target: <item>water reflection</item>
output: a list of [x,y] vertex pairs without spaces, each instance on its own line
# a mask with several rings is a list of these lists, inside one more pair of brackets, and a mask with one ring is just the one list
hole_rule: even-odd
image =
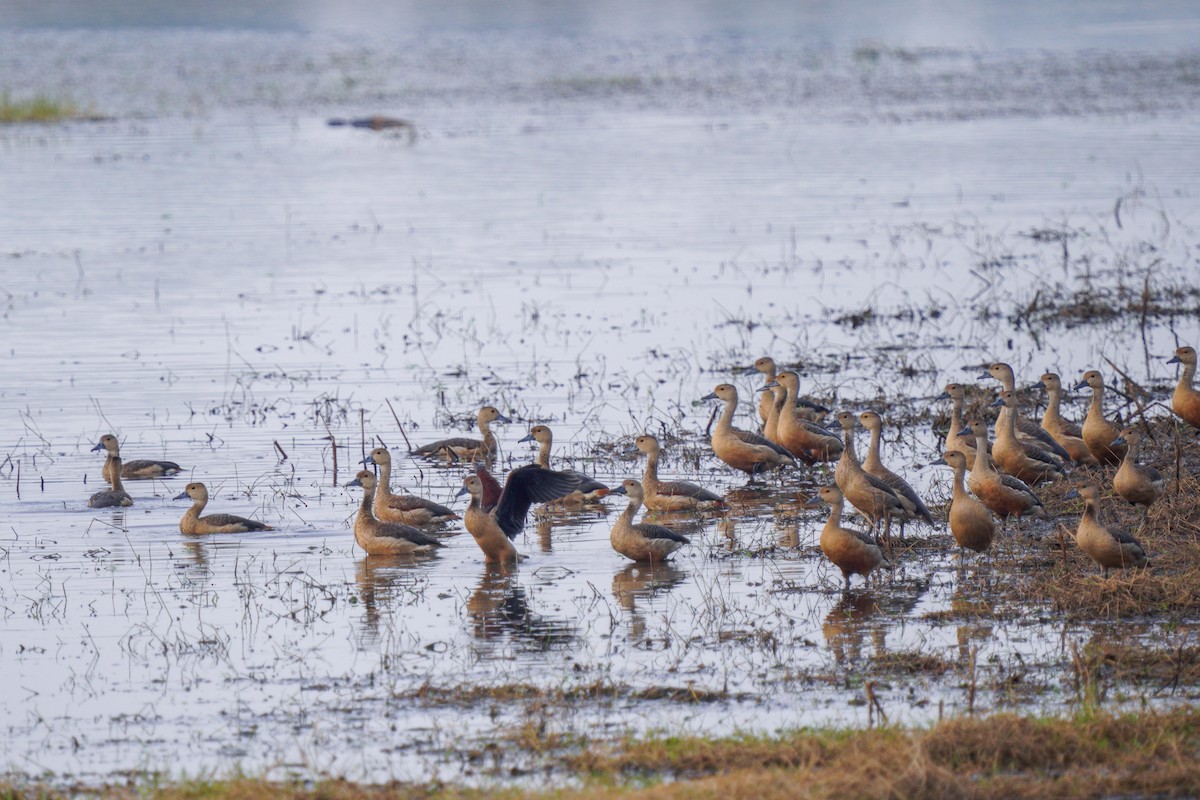
[[846,592],[825,618],[822,629],[826,643],[837,664],[843,667],[852,667],[862,663],[864,646],[868,635],[874,647],[874,655],[884,653],[886,637],[883,618],[879,616],[881,609],[873,592],[869,591]]
[[467,600],[466,608],[473,636],[481,641],[498,641],[510,638],[516,642],[522,651],[545,651],[572,645],[577,636],[575,626],[566,620],[542,616],[531,609],[526,590],[517,583],[517,572],[497,564],[486,564],[477,586]]
[[393,608],[400,593],[416,593],[418,576],[413,569],[429,559],[420,559],[409,556],[391,555],[367,555],[356,563],[355,580],[359,600],[364,610],[363,623],[365,628],[362,643],[376,642],[380,636],[381,612]]

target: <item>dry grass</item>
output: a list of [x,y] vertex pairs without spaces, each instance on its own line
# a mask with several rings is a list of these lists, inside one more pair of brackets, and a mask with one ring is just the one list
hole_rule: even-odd
[[55,122],[79,118],[83,112],[71,101],[60,101],[41,95],[21,100],[15,100],[5,91],[0,96],[0,123],[16,124],[21,123],[40,123]]
[[315,785],[242,779],[225,782],[185,782],[173,785],[88,789],[21,785],[3,787],[3,798],[54,800],[86,794],[109,800],[282,800],[406,800],[410,798],[551,797],[567,799],[624,796],[648,798],[795,798],[889,797],[922,798],[1048,798],[1111,796],[1193,796],[1200,791],[1200,711],[1184,707],[1170,712],[1041,720],[1008,715],[947,721],[927,730],[799,731],[773,738],[689,739],[673,738],[632,741],[610,749],[563,757],[562,770],[585,780],[583,788],[539,791],[474,789],[438,784],[389,784],[376,786],[330,781]]

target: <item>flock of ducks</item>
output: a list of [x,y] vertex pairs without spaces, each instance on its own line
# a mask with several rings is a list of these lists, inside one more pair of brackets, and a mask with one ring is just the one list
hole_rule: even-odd
[[[1078,545],[1107,574],[1108,570],[1149,565],[1145,548],[1132,534],[1105,526],[1099,519],[1099,481],[1110,475],[1116,495],[1147,510],[1164,492],[1163,475],[1138,461],[1142,433],[1103,416],[1104,381],[1099,371],[1087,371],[1075,389],[1091,388],[1091,402],[1082,426],[1061,417],[1062,382],[1058,374],[1044,373],[1035,387],[1047,391],[1047,406],[1040,423],[1022,416],[1012,367],[996,362],[980,377],[1000,382],[994,442],[983,418],[963,419],[967,387],[951,382],[940,397],[953,403],[944,453],[934,463],[954,470],[948,528],[961,551],[987,552],[996,536],[996,521],[1048,516],[1032,487],[1064,478],[1076,469],[1087,470],[1088,481],[1065,496],[1080,496],[1086,504],[1075,534]],[[840,434],[819,424],[829,410],[799,395],[799,376],[764,356],[751,367],[765,377],[757,407],[762,432],[742,430],[733,426],[738,404],[737,387],[724,382],[701,400],[719,400],[724,406],[711,431],[711,449],[723,463],[750,476],[751,482],[767,471],[836,461],[833,486],[821,487],[811,502],[822,501],[831,508],[819,540],[823,553],[842,572],[847,589],[853,574],[868,580],[871,573],[890,562],[892,523],[899,524],[901,540],[908,523],[936,524],[932,513],[912,487],[879,459],[883,419],[874,411],[835,413]],[[690,540],[666,526],[634,521],[641,506],[659,513],[716,511],[726,507],[723,497],[691,482],[659,480],[660,442],[650,434],[639,435],[627,454],[647,457],[642,480],[627,479],[615,490],[579,472],[551,468],[552,431],[538,424],[520,441],[538,444],[536,462],[512,470],[501,483],[487,470],[500,449],[491,424],[512,422],[494,407],[485,405],[476,415],[479,437],[454,437],[422,445],[409,455],[473,463],[459,493],[470,497],[461,519],[490,563],[510,564],[520,558],[514,543],[535,503],[577,509],[611,495],[626,495],[629,503],[610,529],[613,549],[634,561],[663,562]],[[445,545],[430,529],[461,518],[452,509],[421,497],[391,492],[391,453],[379,446],[362,461],[379,471],[361,470],[347,486],[362,488],[363,498],[354,523],[355,541],[366,553],[410,556],[431,553]],[[107,433],[92,450],[107,453],[102,473],[111,488],[92,495],[88,506],[99,508],[133,505],[121,481],[169,477],[182,472],[174,461],[121,461],[117,437]],[[204,483],[192,482],[175,499],[193,500],[180,522],[181,533],[192,535],[273,530],[265,523],[229,514],[201,515],[210,497]],[[1200,429],[1200,392],[1193,385],[1198,359],[1192,347],[1179,347],[1169,362],[1183,365],[1171,409],[1187,423]],[[847,527],[842,520],[847,501],[870,522],[870,532]],[[859,424],[871,434],[865,459],[859,459],[853,438]]]

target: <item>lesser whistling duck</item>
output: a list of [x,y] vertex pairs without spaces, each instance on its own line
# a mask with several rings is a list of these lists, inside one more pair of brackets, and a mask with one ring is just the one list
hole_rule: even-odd
[[376,464],[379,468],[379,477],[373,483],[374,508],[373,517],[382,522],[406,525],[423,525],[440,523],[458,519],[458,515],[449,508],[429,500],[413,495],[395,495],[390,490],[391,462],[390,452],[384,447],[374,448],[361,464]]
[[[175,475],[182,470],[176,462],[140,459],[131,461],[123,461],[121,467],[121,477],[130,480],[150,479]],[[119,456],[119,445],[117,437],[111,434],[104,434],[92,449],[93,452],[103,450],[108,454],[101,473],[102,478],[107,481],[111,481],[112,460]]]
[[998,472],[994,469],[987,455],[988,433],[987,424],[981,420],[967,420],[967,430],[974,436],[976,443],[976,458],[968,477],[968,485],[977,498],[1004,522],[1012,515],[1019,519],[1024,516],[1045,517],[1046,511],[1042,503],[1024,482],[1012,476]]
[[799,380],[798,374],[790,371],[783,371],[776,376],[776,381],[785,391],[785,400],[779,411],[776,441],[798,458],[808,464],[839,459],[842,453],[843,443],[834,433],[819,425],[799,418],[795,413],[794,401],[797,395]]
[[127,507],[133,505],[133,498],[124,490],[121,478],[121,469],[122,463],[119,455],[109,454],[108,459],[112,466],[109,479],[111,488],[94,493],[89,499],[88,506],[92,508]]
[[880,522],[884,522],[884,537],[890,544],[890,527],[892,517],[904,517],[911,512],[915,514],[915,508],[882,480],[866,472],[857,458],[854,446],[855,415],[847,410],[837,413],[837,419],[843,431],[844,449],[835,469],[835,482],[842,495],[871,521],[873,529],[877,529]]
[[752,477],[765,470],[785,466],[796,466],[796,462],[788,450],[760,435],[734,428],[732,422],[738,400],[737,388],[730,384],[719,384],[713,392],[703,397],[702,401],[717,399],[724,403],[724,408],[712,432],[711,443],[714,453],[729,466],[747,473]]
[[444,545],[437,539],[410,525],[384,522],[376,518],[372,506],[379,501],[376,493],[382,485],[369,470],[360,470],[353,481],[346,483],[347,487],[363,487],[363,500],[355,520],[354,535],[356,543],[370,555],[396,555],[407,556],[430,552]]
[[1121,445],[1113,445],[1114,441],[1119,438],[1122,427],[1105,418],[1103,408],[1104,382],[1100,372],[1093,369],[1084,373],[1081,380],[1074,388],[1078,390],[1086,386],[1092,388],[1092,396],[1088,411],[1081,430],[1083,439],[1092,455],[1104,466],[1118,465],[1123,458],[1127,448]]
[[1081,497],[1085,500],[1085,509],[1077,527],[1076,540],[1080,548],[1100,566],[1105,577],[1110,569],[1129,567],[1144,567],[1150,564],[1143,545],[1130,533],[1111,529],[1103,525],[1098,519],[1098,488],[1093,485],[1087,485],[1068,493],[1064,498]]
[[1041,376],[1040,382],[1031,388],[1046,388],[1048,399],[1041,425],[1067,452],[1072,461],[1081,466],[1098,466],[1099,462],[1091,453],[1083,439],[1080,426],[1063,418],[1061,414],[1062,383],[1059,375],[1052,373],[1046,373]]
[[725,505],[724,500],[718,495],[695,484],[684,481],[661,481],[658,477],[658,465],[661,449],[658,441],[653,435],[643,434],[635,440],[635,449],[648,457],[641,485],[644,505],[651,511],[669,512],[712,509]]
[[643,488],[637,480],[627,479],[612,493],[628,495],[629,503],[610,531],[610,541],[613,548],[619,553],[635,561],[664,562],[675,550],[691,542],[688,538],[665,527],[645,522],[634,524],[633,519],[643,502]]
[[531,464],[516,469],[509,473],[495,506],[490,509],[485,509],[484,482],[477,474],[468,475],[463,481],[463,487],[457,494],[470,494],[470,501],[464,516],[464,526],[470,532],[490,563],[505,563],[515,561],[519,555],[511,541],[523,528],[529,510],[534,503],[544,503],[564,496],[577,489],[578,483],[575,476]]
[[[829,413],[829,409],[809,399],[797,396],[794,402],[794,408],[796,415],[803,419],[811,421],[820,421],[825,415]],[[758,391],[763,391],[767,386],[775,381],[778,372],[776,363],[771,357],[765,356],[756,360],[751,368],[747,372],[758,372],[764,376],[765,384]],[[760,417],[765,425],[768,419],[772,404],[777,410],[783,401],[783,396],[776,394],[767,393],[761,396],[758,402],[758,409]]]
[[946,440],[946,449],[955,450],[964,454],[969,464],[974,462],[975,456],[975,441],[973,435],[965,427],[962,414],[965,403],[965,387],[958,383],[947,383],[943,392],[937,399],[949,399],[953,402],[949,429]]
[[1182,346],[1177,349],[1167,364],[1178,363],[1183,366],[1177,385],[1172,395],[1172,411],[1192,427],[1200,428],[1200,391],[1194,388],[1193,381],[1197,368],[1197,351],[1191,346]]
[[469,437],[454,437],[430,443],[413,450],[411,454],[430,457],[449,452],[459,459],[469,461],[479,459],[487,460],[493,458],[498,453],[498,443],[490,427],[492,422],[511,423],[510,419],[493,406],[483,406],[477,414],[476,421],[482,438],[478,439]]
[[1001,408],[996,427],[996,439],[992,449],[992,456],[995,463],[1007,473],[1029,484],[1059,479],[1065,476],[1065,468],[1063,462],[1053,454],[1029,442],[1018,439],[1015,424],[1018,414],[1016,393],[1003,389],[991,406]]
[[229,514],[213,514],[202,517],[199,515],[208,502],[209,494],[204,483],[195,482],[188,484],[182,492],[173,499],[178,500],[192,498],[193,504],[181,518],[179,527],[182,534],[240,533],[254,531],[275,530],[270,526],[264,523]]
[[933,527],[934,523],[931,513],[920,497],[904,479],[884,466],[880,456],[882,425],[882,419],[877,412],[867,411],[859,414],[859,421],[871,434],[867,457],[862,463],[863,469],[869,474],[883,481],[904,500],[909,501],[905,506],[911,505],[910,513],[900,520],[902,538],[904,525],[909,520],[921,520]]
[[870,535],[859,530],[843,527],[841,522],[844,506],[844,495],[837,487],[826,486],[818,490],[819,499],[831,506],[830,515],[822,530],[820,544],[823,554],[842,571],[846,590],[850,589],[850,576],[855,574],[862,575],[869,584],[869,574],[880,566],[889,563],[882,549],[873,542]]
[[767,416],[763,426],[763,435],[771,441],[779,444],[778,431],[778,425],[780,417],[780,409],[786,396],[786,391],[777,382],[773,381],[758,390],[766,395],[771,395],[774,402],[770,403]]
[[[1032,420],[1020,416],[1018,409],[1005,407],[1001,411],[997,420],[998,427],[1003,423],[1006,416],[1010,414],[1014,416],[1014,428],[1019,439],[1052,453],[1061,461],[1069,460],[1069,455],[1046,430]],[[990,377],[1001,382],[1003,390],[1015,394],[1016,390],[1014,371],[1010,365],[1002,362],[989,364],[986,374],[980,376],[981,380]]]
[[[610,488],[597,480],[574,470],[562,470],[567,474],[574,475],[578,480],[578,488],[570,494],[553,502],[566,506],[572,506],[595,502],[610,493]],[[534,463],[550,469],[550,453],[553,441],[553,433],[547,425],[537,425],[532,427],[529,433],[518,442],[535,442],[540,446]]]
[[952,499],[949,514],[949,524],[951,532],[960,549],[960,558],[964,549],[970,549],[981,554],[989,549],[995,535],[995,524],[989,509],[968,493],[965,484],[965,477],[967,470],[967,458],[961,451],[947,450],[938,461],[932,463],[950,466],[954,471]]
[[1133,428],[1127,428],[1121,431],[1121,436],[1112,443],[1116,446],[1126,445],[1126,453],[1114,477],[1113,486],[1117,494],[1132,505],[1141,505],[1148,509],[1163,492],[1165,488],[1165,481],[1161,473],[1154,468],[1136,463],[1143,433]]

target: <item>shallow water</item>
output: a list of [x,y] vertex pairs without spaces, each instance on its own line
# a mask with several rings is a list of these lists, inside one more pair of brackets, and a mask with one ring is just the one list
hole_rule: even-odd
[[[895,414],[908,418],[950,378],[973,378],[981,362],[1002,356],[1028,379],[1048,368],[1073,376],[1107,356],[1145,384],[1161,388],[1175,376],[1157,357],[1200,338],[1196,314],[1054,327],[1013,317],[1046,292],[1174,285],[1195,276],[1196,54],[939,53],[761,52],[734,44],[674,55],[654,41],[574,43],[590,71],[510,73],[518,43],[499,35],[433,40],[419,53],[355,49],[340,39],[264,33],[0,33],[5,68],[26,85],[68,89],[114,121],[0,129],[3,350],[0,385],[5,411],[0,571],[0,735],[11,771],[96,781],[132,772],[259,772],[383,779],[455,778],[537,766],[512,745],[499,764],[470,752],[524,727],[602,736],[649,729],[719,733],[825,723],[865,725],[862,682],[882,654],[936,654],[954,669],[890,679],[881,696],[892,721],[922,723],[967,707],[963,676],[973,646],[985,679],[978,705],[1053,711],[1069,707],[1069,645],[1109,634],[1038,609],[1013,617],[947,624],[937,614],[980,601],[1000,571],[983,567],[960,574],[940,547],[917,551],[874,591],[847,599],[815,544],[824,513],[800,504],[825,472],[757,491],[696,448],[712,409],[696,400],[727,379],[749,396],[758,381],[734,372],[763,353],[805,364],[804,390],[851,408],[906,398]],[[531,522],[517,546],[530,557],[513,576],[487,570],[468,534],[451,537],[438,559],[412,564],[362,557],[348,529],[359,495],[342,488],[373,440],[397,450],[459,430],[486,401],[519,421],[501,430],[504,466],[528,459],[518,440],[534,420],[553,425],[557,458],[612,482],[641,472],[640,462],[610,455],[643,429],[685,438],[664,468],[736,497],[732,521],[676,520],[695,540],[668,569],[631,568],[606,541],[617,509]],[[177,530],[183,479],[128,484],[137,504],[116,513],[87,510],[102,462],[90,446],[106,431],[120,434],[125,458],[174,458],[213,491],[212,508],[266,519],[278,531],[183,541]],[[948,493],[928,423],[888,433],[884,458],[937,500]],[[428,690],[509,684],[573,691],[600,684],[616,690],[549,709],[509,699],[435,699]],[[418,142],[324,125],[327,116],[401,108],[419,124]],[[451,504],[463,470],[398,458],[396,485]],[[1123,631],[1155,645],[1191,635],[1187,620],[1131,622]],[[662,686],[716,694],[711,703],[638,698]],[[551,65],[567,63],[569,44],[539,43]],[[671,67],[670,81],[627,79]],[[1067,232],[1066,267],[1062,244],[1032,233]],[[143,86],[128,80],[133,61],[149,76]]]

